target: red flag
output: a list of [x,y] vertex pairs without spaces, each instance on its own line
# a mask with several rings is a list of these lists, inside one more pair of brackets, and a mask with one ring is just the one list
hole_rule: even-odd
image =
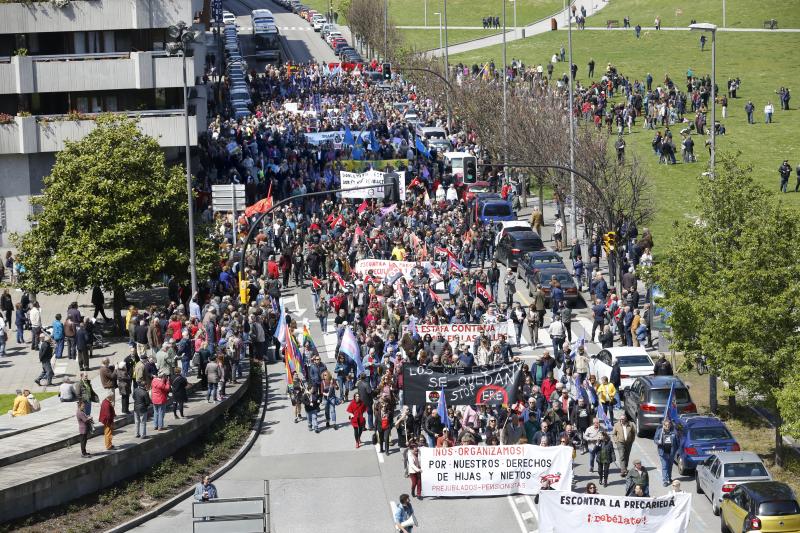
[[344,224],[344,220],[342,215],[341,214],[329,223],[332,230],[333,229],[338,225],[341,224]]
[[314,290],[318,290],[322,287],[323,283],[320,279],[314,276],[312,276],[312,285]]
[[428,287],[429,293],[431,297],[436,303],[440,303],[441,301],[441,297],[435,293],[435,291],[430,287]]
[[341,276],[337,273],[335,272],[331,272],[331,274],[340,286],[341,288],[345,288],[345,282]]
[[360,205],[357,209],[357,213],[360,214],[364,212],[368,207],[368,203],[366,199]]
[[269,188],[266,198],[260,200],[245,210],[245,216],[249,217],[256,213],[264,213],[270,210],[273,205],[273,201],[271,193],[272,187],[271,181]]
[[492,302],[493,300],[490,294],[481,282],[476,282],[476,292],[477,296],[481,298],[485,302]]
[[408,184],[407,189],[409,188],[413,188],[413,187],[422,185],[422,182],[416,177],[414,177],[412,181]]
[[438,254],[443,254],[447,255],[448,258],[451,258],[456,259],[456,255],[448,249],[440,247],[434,247],[434,252]]

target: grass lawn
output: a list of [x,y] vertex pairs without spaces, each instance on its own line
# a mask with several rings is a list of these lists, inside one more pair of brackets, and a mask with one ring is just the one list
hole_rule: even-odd
[[[727,77],[740,77],[742,82],[737,100],[729,100],[728,119],[721,119],[721,109],[717,108],[717,118],[726,126],[728,134],[717,138],[717,153],[741,152],[741,160],[754,166],[756,180],[777,194],[779,183],[778,167],[786,157],[794,167],[798,164],[797,140],[800,129],[800,114],[792,99],[792,111],[781,111],[774,92],[781,86],[800,88],[800,71],[794,51],[800,49],[800,34],[736,33],[720,33],[717,44],[717,78],[719,89],[724,90]],[[684,88],[686,68],[691,67],[698,76],[710,72],[711,52],[700,53],[696,35],[687,33],[646,31],[638,41],[632,33],[585,30],[573,32],[573,55],[578,68],[577,79],[585,84],[589,57],[596,60],[596,75],[602,75],[609,61],[627,76],[642,81],[650,71],[656,85],[668,74]],[[656,242],[654,253],[658,254],[658,243],[671,233],[672,222],[692,217],[698,179],[708,163],[708,152],[703,150],[703,140],[695,137],[695,151],[700,162],[692,164],[660,165],[649,146],[655,132],[641,128],[641,120],[627,140],[627,152],[639,155],[654,183],[657,213],[651,225]],[[559,30],[508,44],[508,58],[521,58],[527,65],[546,63],[554,52],[567,41],[567,34]],[[494,46],[449,57],[452,63],[479,64],[489,58],[501,58],[502,46]],[[763,105],[770,99],[776,110],[773,124],[763,124]],[[750,98],[756,107],[756,124],[748,125],[743,107]],[[779,195],[789,205],[800,208],[800,194]],[[554,75],[563,75],[565,63],[555,67]],[[672,129],[677,139],[679,129],[676,125]],[[792,190],[795,182],[793,178],[790,182]]]
[[[637,23],[644,27],[653,26],[655,17],[660,15],[663,27],[673,27],[688,26],[692,19],[702,22],[710,22],[722,26],[722,0],[709,0],[701,1],[679,0],[612,0],[597,15],[587,18],[587,26],[605,26],[607,20],[619,20],[621,26],[624,16],[631,17],[631,25],[635,27]],[[764,20],[777,19],[780,28],[800,28],[800,2],[796,0],[727,0],[726,5],[726,23],[728,28],[762,28]]]
[[[503,0],[447,0],[447,22],[449,26],[482,26],[482,17],[495,16],[502,17]],[[443,0],[389,0],[389,13],[395,24],[402,26],[423,26],[425,22],[425,6],[427,2],[427,21],[429,26],[438,28],[438,17],[434,13],[443,11]],[[521,26],[547,17],[561,10],[563,6],[563,0],[520,0],[517,9],[517,24]],[[322,13],[328,10],[328,0],[304,0],[303,3]],[[513,3],[507,1],[506,6],[507,26],[512,26],[514,19]],[[340,23],[344,21],[340,12]],[[438,44],[438,31],[436,40]]]
[[[408,44],[413,47],[418,51],[425,51],[438,48],[440,44],[438,26],[436,29],[428,30],[399,30]],[[498,30],[487,30],[480,29],[476,30],[448,30],[448,44],[452,45],[492,35],[497,34]]]
[[[4,415],[12,409],[14,400],[16,398],[16,394],[0,394],[0,415]],[[59,392],[35,392],[34,395],[40,402],[49,397],[56,396]]]
[[[774,430],[770,425],[746,406],[738,406],[733,411],[728,406],[723,384],[718,382],[718,395],[719,417],[723,420],[741,446],[743,450],[758,453],[771,473],[774,479],[789,484],[796,493],[800,493],[800,460],[797,455],[787,450],[784,456],[784,467],[774,465]],[[700,376],[694,371],[677,373],[681,379],[690,386],[690,393],[698,408],[699,413],[709,413],[709,380],[707,375]],[[682,357],[678,355],[676,367],[680,367]]]

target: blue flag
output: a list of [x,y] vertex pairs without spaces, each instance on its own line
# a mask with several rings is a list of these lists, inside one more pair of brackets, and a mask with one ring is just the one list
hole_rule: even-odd
[[605,427],[607,432],[611,432],[613,428],[610,420],[608,416],[602,403],[598,403],[598,417],[600,421]]
[[418,153],[419,154],[423,155],[427,158],[431,157],[430,156],[430,153],[418,137],[417,136],[415,145]]
[[663,419],[669,418],[674,424],[678,421],[679,415],[674,394],[675,390],[675,383],[673,380],[664,413]]
[[445,391],[443,387],[441,387],[438,403],[437,412],[439,415],[443,426],[448,428],[448,429],[452,430],[452,423],[448,416],[446,400],[445,399]]
[[375,135],[374,131],[370,131],[370,148],[373,152],[377,152],[380,151],[380,145]]
[[365,115],[370,122],[374,120],[374,114],[368,102],[365,102],[365,104],[364,111]]
[[362,359],[360,347],[351,327],[347,326],[344,330],[339,350],[342,353],[351,361],[356,365],[358,375],[364,372],[363,359]]
[[353,135],[350,129],[349,124],[345,124],[345,129],[343,141],[343,145],[352,146],[355,144],[355,140]]
[[285,311],[282,304],[278,303],[280,310],[279,320],[277,324],[274,336],[278,341],[281,346],[283,346],[286,344],[287,340],[286,336],[287,326]]

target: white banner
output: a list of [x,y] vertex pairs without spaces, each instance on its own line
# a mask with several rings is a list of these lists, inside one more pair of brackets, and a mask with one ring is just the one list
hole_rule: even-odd
[[423,496],[489,496],[515,494],[538,494],[544,480],[549,479],[553,487],[561,490],[570,488],[572,481],[572,448],[564,446],[544,447],[525,444],[502,446],[461,446],[446,448],[420,448],[421,480]]
[[[382,279],[393,273],[397,268],[407,280],[412,280],[412,271],[416,264],[415,262],[371,259],[358,260],[355,266],[355,273],[361,277],[365,276],[371,271],[374,278]],[[425,268],[431,263],[422,261],[421,265]]]
[[[342,189],[368,186],[372,186],[375,188],[346,192],[340,194],[344,198],[363,199],[367,198],[384,199],[384,173],[376,170],[371,170],[363,173],[357,173],[340,171],[340,180]],[[400,197],[401,201],[405,201],[406,197],[405,172],[397,172],[399,177]]]
[[569,492],[544,491],[540,494],[539,509],[539,533],[574,533],[578,531],[583,533],[687,533],[691,507],[691,494],[685,492],[654,498],[642,498],[581,494]]
[[[345,133],[342,129],[337,131],[315,132],[304,133],[307,143],[314,145],[319,145],[325,142],[333,142],[335,147],[341,147]],[[355,140],[360,136],[363,142],[368,143],[369,141],[369,130],[362,131],[353,131],[352,133]]]
[[[508,330],[504,322],[499,324],[416,324],[416,328],[419,335],[422,337],[429,333],[435,339],[437,334],[441,333],[446,341],[452,344],[459,343],[466,343],[470,345],[484,332],[493,342],[497,341],[500,334],[506,334]],[[409,325],[404,325],[402,334],[409,330]]]

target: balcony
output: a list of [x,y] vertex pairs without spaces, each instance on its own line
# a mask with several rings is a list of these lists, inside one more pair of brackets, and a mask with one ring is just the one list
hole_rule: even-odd
[[[57,152],[63,150],[66,140],[79,140],[88,134],[95,126],[94,114],[85,114],[76,119],[61,115],[57,116],[40,116],[16,117],[13,124],[0,124],[0,154],[24,154],[44,152]],[[155,138],[161,147],[185,147],[185,128],[182,110],[155,111],[143,111],[126,114],[132,117],[138,117],[140,131]],[[197,144],[198,129],[205,127],[198,124],[205,121],[205,116],[193,115],[189,118],[189,138],[191,146]]]
[[70,32],[83,31],[126,29],[165,28],[181,20],[191,24],[195,13],[203,10],[203,0],[73,0],[62,9],[49,2],[22,2],[0,3],[0,34],[38,33],[62,31]]
[[[146,52],[78,54],[0,57],[0,94],[15,94],[94,91],[183,87],[182,57],[169,57],[162,51]],[[187,58],[187,80],[192,86],[197,76],[202,75],[204,51],[196,49],[193,57]]]

